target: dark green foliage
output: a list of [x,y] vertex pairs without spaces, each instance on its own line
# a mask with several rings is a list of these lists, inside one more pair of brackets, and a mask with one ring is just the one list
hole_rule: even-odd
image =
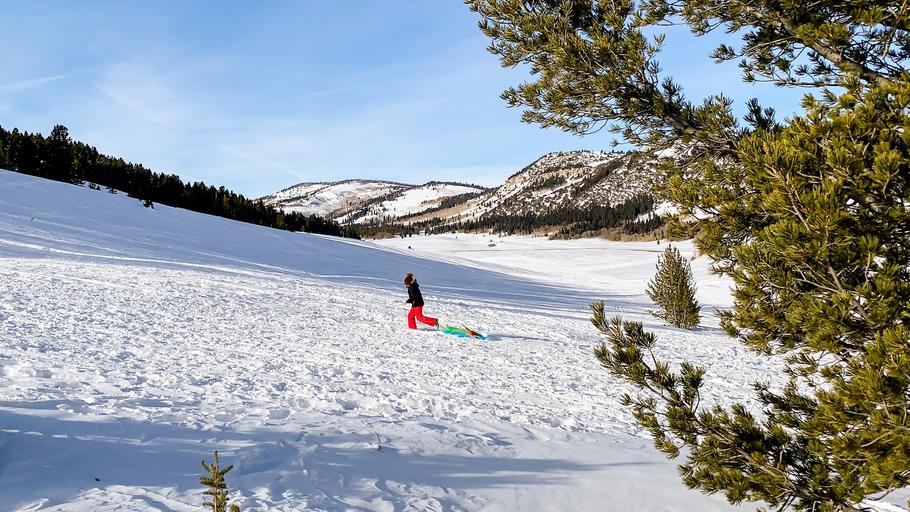
[[419,233],[418,229],[414,225],[397,223],[369,223],[358,227],[358,232],[361,237],[366,238],[373,238],[404,237]]
[[696,327],[700,321],[699,315],[700,307],[695,297],[696,289],[689,262],[683,258],[677,249],[671,246],[666,248],[663,254],[658,258],[657,271],[653,279],[649,283],[646,291],[649,296],[661,309],[651,313],[676,327],[689,328]]
[[119,189],[146,203],[157,203],[255,224],[294,231],[304,231],[339,236],[358,237],[354,230],[317,216],[282,212],[259,201],[253,201],[222,187],[217,188],[200,182],[184,183],[176,175],[153,172],[138,164],[127,163],[121,159],[101,154],[94,148],[80,142],[72,141],[65,126],[57,125],[47,138],[37,134],[0,129],[0,168],[68,183],[90,182],[105,186],[112,193]]
[[573,189],[573,195],[577,196],[582,194],[596,185],[606,178],[620,167],[627,163],[629,167],[634,167],[640,164],[640,156],[634,155],[626,162],[618,158],[603,164],[598,165],[594,168],[594,172],[585,177],[578,186]]
[[[671,456],[687,453],[681,469],[685,484],[709,493],[723,492],[731,502],[763,501],[778,510],[857,511],[867,496],[881,497],[910,484],[910,200],[910,89],[906,65],[910,54],[910,10],[897,1],[806,2],[757,0],[626,0],[473,0],[468,3],[483,17],[482,28],[492,39],[491,49],[508,66],[529,65],[535,80],[506,91],[504,98],[513,106],[524,107],[524,120],[583,134],[607,126],[627,141],[654,149],[676,147],[676,158],[662,162],[667,175],[658,192],[681,209],[667,230],[673,236],[695,235],[699,250],[714,261],[714,270],[733,278],[735,307],[721,316],[726,330],[752,349],[787,355],[788,384],[780,391],[758,384],[755,395],[763,405],[761,418],[753,417],[742,404],[706,410],[699,407],[702,370],[685,363],[677,372],[651,354],[655,339],[638,324],[604,320],[602,307],[594,307],[594,322],[609,340],[595,350],[598,358],[613,374],[637,385],[644,394],[623,399],[654,437],[657,447]],[[740,60],[745,81],[766,80],[782,86],[839,87],[804,100],[805,114],[780,123],[756,99],[747,104],[746,127],[733,114],[730,100],[718,94],[696,103],[686,100],[679,85],[660,74],[657,58],[663,38],[654,28],[683,21],[699,36],[720,29],[742,38],[740,45],[721,45],[713,56],[718,60]]]
[[203,503],[204,508],[210,509],[214,512],[240,512],[239,506],[233,503],[228,509],[228,490],[225,480],[225,475],[233,469],[233,465],[223,469],[220,466],[219,456],[217,450],[214,453],[214,459],[213,463],[209,464],[204,460],[200,463],[208,475],[199,477],[200,483],[207,488],[203,494],[207,496],[209,501]]
[[463,182],[457,181],[437,181],[433,180],[435,181],[430,181],[424,184],[424,186],[443,185],[454,185],[466,187],[476,188],[482,191],[488,188],[474,183]]
[[622,228],[625,233],[634,234],[645,234],[654,232],[665,225],[665,219],[660,215],[650,215],[646,220],[638,220],[627,224]]
[[[397,234],[401,231],[394,226],[402,227],[405,223],[409,224],[408,219],[421,217],[459,205],[479,196],[485,191],[478,191],[455,195],[443,198],[437,206],[422,211],[414,215],[398,217],[387,216],[373,219],[361,226],[367,227],[365,236],[370,237],[369,233]],[[352,218],[368,215],[375,206],[381,203],[398,197],[403,194],[406,190],[394,195],[385,195],[377,197],[365,203],[357,209],[345,214]],[[424,185],[450,184],[481,188],[477,185],[455,182],[443,182],[431,181]]]
[[525,190],[531,191],[547,189],[551,189],[556,187],[565,183],[566,181],[565,177],[558,174],[554,174],[546,178],[536,181],[530,186]]
[[12,167],[12,166],[9,160],[7,151],[4,140],[0,139],[0,169],[8,169]]
[[[536,79],[505,91],[502,96],[510,106],[524,108],[522,120],[577,133],[589,133],[608,127],[628,141],[650,147],[666,147],[679,140],[699,143],[715,153],[734,154],[734,144],[741,132],[730,109],[730,100],[718,94],[696,103],[686,99],[679,84],[661,74],[657,58],[664,41],[663,34],[647,35],[644,30],[685,21],[697,36],[722,30],[742,36],[742,46],[720,45],[712,56],[718,61],[739,60],[745,79],[804,86],[836,85],[850,73],[865,82],[883,84],[899,80],[910,57],[909,12],[896,1],[857,1],[812,3],[795,1],[749,0],[465,0],[469,7],[481,15],[481,30],[492,39],[489,48],[506,67],[528,66]],[[774,126],[773,116],[755,102],[750,107],[749,125],[760,129]]]
[[807,115],[793,119],[788,127],[773,131],[756,131],[738,143],[741,165],[734,167],[701,165],[704,172],[686,179],[676,174],[668,187],[671,196],[690,215],[695,209],[717,213],[700,221],[699,248],[716,261],[715,267],[735,280],[735,309],[723,316],[725,328],[747,345],[763,352],[786,354],[790,384],[783,394],[760,388],[760,397],[772,413],[768,428],[792,433],[788,443],[813,460],[812,472],[827,474],[827,480],[812,483],[820,501],[844,507],[867,496],[910,484],[910,418],[906,412],[910,398],[910,214],[910,83],[867,88],[856,82],[847,82],[845,95],[806,102]]
[[[470,193],[460,194],[444,198],[437,207],[432,210],[434,211],[447,209],[458,205],[480,196],[485,192],[472,192]],[[423,214],[431,212],[429,210]]]
[[41,164],[39,170],[40,174],[54,180],[75,183],[82,182],[77,176],[73,142],[69,135],[68,129],[61,125],[56,125],[48,137],[44,141],[42,153]]
[[700,390],[706,370],[686,362],[674,371],[668,363],[658,360],[653,351],[657,341],[653,333],[645,332],[640,322],[624,322],[618,317],[606,319],[602,302],[592,305],[592,322],[607,338],[607,343],[594,347],[595,356],[610,373],[634,384],[649,393],[637,396],[623,394],[620,402],[631,409],[636,420],[652,434],[656,447],[672,458],[679,457],[682,448],[686,448],[686,462],[678,467],[685,485],[711,493],[722,492],[731,503],[762,500],[781,510],[791,507],[808,510],[849,510],[840,506],[849,497],[831,488],[833,476],[826,472],[826,464],[806,448],[812,440],[803,430],[789,431],[779,421],[778,414],[771,415],[766,425],[761,423],[741,405],[736,404],[728,411],[717,406],[709,408],[702,407]]
[[566,238],[596,235],[605,229],[615,228],[624,233],[635,234],[649,233],[662,226],[665,221],[656,215],[640,222],[637,218],[652,211],[655,203],[651,194],[641,194],[614,206],[593,206],[582,208],[561,208],[542,213],[510,214],[488,214],[479,219],[467,221],[453,221],[436,217],[422,221],[403,223],[388,223],[380,222],[370,223],[359,227],[358,231],[361,236],[368,238],[376,238],[416,234],[424,231],[428,233],[443,233],[455,230],[468,232],[491,231],[507,234],[530,234],[543,230],[552,228],[553,236]]
[[435,229],[441,231],[455,229],[466,231],[484,231],[488,230],[511,234],[530,234],[543,229],[562,226],[556,230],[557,235],[569,237],[596,233],[603,229],[620,228],[631,233],[640,232],[640,224],[635,220],[640,216],[653,210],[655,203],[653,196],[643,193],[614,206],[565,207],[541,213],[528,213],[520,215],[488,213],[479,219],[452,224],[446,224]]

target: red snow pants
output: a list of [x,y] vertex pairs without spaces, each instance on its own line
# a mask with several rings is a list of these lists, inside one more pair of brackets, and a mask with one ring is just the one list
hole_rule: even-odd
[[407,317],[409,329],[416,329],[416,321],[420,321],[420,322],[430,326],[437,326],[439,321],[435,318],[424,316],[422,312],[422,306],[417,307],[412,307],[409,312]]

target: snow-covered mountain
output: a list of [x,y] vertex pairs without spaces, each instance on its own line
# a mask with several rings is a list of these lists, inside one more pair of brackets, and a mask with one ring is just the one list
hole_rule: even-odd
[[301,183],[260,199],[266,204],[275,206],[287,212],[296,212],[306,214],[314,214],[329,218],[333,218],[361,207],[377,198],[408,189],[411,185],[396,182],[355,179],[333,182]]
[[548,153],[507,179],[503,185],[446,212],[436,213],[441,217],[480,218],[486,215],[521,215],[529,213],[544,213],[563,208],[582,208],[593,205],[601,206],[618,204],[636,195],[647,192],[651,189],[656,161],[636,153],[616,152],[573,151]]
[[445,199],[455,196],[477,195],[487,190],[480,186],[446,182],[430,182],[420,186],[388,181],[353,179],[329,183],[302,183],[288,188],[269,196],[261,198],[265,204],[272,205],[289,212],[311,213],[338,220],[343,223],[354,224],[375,221],[393,221],[406,216],[418,215],[428,210],[437,209]]
[[345,223],[388,222],[437,210],[441,206],[445,205],[447,199],[457,198],[456,204],[460,204],[483,193],[486,189],[472,185],[443,182],[431,182],[426,184],[405,189],[390,193],[380,197],[361,208],[338,218],[338,222]]
[[473,185],[455,183],[433,182],[417,186],[385,181],[349,180],[332,183],[303,183],[263,198],[264,202],[288,211],[314,213],[335,219],[344,224],[383,223],[424,220],[434,218],[455,221],[483,218],[488,215],[521,215],[529,213],[541,214],[564,208],[615,205],[651,189],[656,163],[654,159],[633,152],[571,151],[549,153],[512,175],[499,188],[487,189]]

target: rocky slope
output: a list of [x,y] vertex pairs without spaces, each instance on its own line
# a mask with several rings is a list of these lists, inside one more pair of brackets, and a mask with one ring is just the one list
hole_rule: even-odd
[[280,191],[274,194],[260,198],[265,204],[275,206],[287,212],[297,212],[307,214],[314,214],[329,218],[335,218],[347,212],[358,209],[379,197],[404,190],[412,186],[394,182],[353,179],[334,182],[301,183]]
[[621,152],[570,151],[546,154],[511,176],[499,188],[487,189],[473,185],[455,183],[433,182],[418,186],[386,181],[352,180],[330,183],[303,183],[264,198],[265,202],[285,210],[319,214],[347,224],[370,224],[417,223],[434,218],[435,225],[446,225],[492,217],[538,215],[567,210],[618,205],[631,198],[650,191],[655,173],[655,161],[638,153]]
[[515,215],[547,213],[561,208],[616,205],[636,195],[650,190],[655,163],[635,153],[579,151],[548,153],[508,178],[503,185],[478,198],[459,212],[461,218],[475,218],[490,214]]
[[485,193],[487,189],[473,185],[443,182],[431,182],[426,184],[395,191],[379,197],[360,208],[337,218],[341,222],[347,224],[394,222],[400,219],[427,214],[447,204],[447,200],[454,199],[456,204]]

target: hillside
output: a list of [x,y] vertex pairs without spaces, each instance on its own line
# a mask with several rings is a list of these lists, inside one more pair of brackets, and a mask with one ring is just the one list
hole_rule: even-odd
[[[603,235],[618,236],[639,236],[653,233],[664,222],[655,213],[657,207],[651,191],[655,177],[656,160],[634,153],[574,151],[547,154],[511,176],[500,187],[446,208],[407,218],[412,224],[407,229],[439,233],[458,231],[489,231],[524,234],[545,232],[557,237],[571,238]],[[373,236],[364,230],[363,236]]]
[[379,197],[365,206],[337,218],[340,223],[352,224],[394,222],[402,218],[418,216],[437,210],[440,206],[445,204],[445,199],[456,198],[463,198],[467,196],[477,196],[484,193],[486,189],[477,186],[442,182],[431,182],[426,184],[403,189]]
[[354,179],[328,183],[301,183],[260,199],[267,205],[276,207],[286,212],[297,212],[305,214],[315,214],[335,219],[345,224],[358,224],[368,222],[394,221],[406,216],[417,215],[436,208],[448,197],[482,193],[484,188],[472,185],[443,182],[431,182],[421,185],[412,185],[395,182]]
[[286,212],[296,212],[304,214],[314,214],[330,218],[337,217],[345,213],[362,207],[366,204],[386,195],[408,189],[410,185],[395,182],[353,179],[335,182],[301,183],[282,190],[274,194],[260,198],[266,205],[274,206]]
[[433,182],[418,186],[379,181],[351,180],[334,183],[303,183],[264,198],[265,203],[289,211],[320,214],[344,224],[369,225],[361,234],[387,234],[411,232],[415,229],[432,228],[434,232],[448,232],[467,226],[471,229],[501,229],[514,224],[513,219],[520,218],[519,224],[526,226],[529,218],[538,219],[531,224],[560,227],[570,236],[596,233],[599,229],[610,227],[604,219],[616,213],[604,209],[618,207],[629,211],[629,220],[644,218],[652,221],[636,228],[636,232],[646,232],[660,223],[648,214],[653,211],[650,200],[630,208],[625,202],[650,195],[656,167],[654,159],[636,153],[616,152],[570,151],[546,154],[508,178],[501,186],[490,189],[465,184]]
[[462,218],[473,218],[496,214],[509,215],[541,214],[564,208],[585,208],[591,206],[617,205],[639,194],[650,192],[654,170],[654,162],[634,153],[575,151],[569,152],[549,153],[508,178],[503,185],[471,204],[461,212]]
[[[127,196],[0,171],[0,447],[0,511],[199,510],[199,461],[219,449],[224,463],[236,465],[226,480],[243,511],[350,510],[581,510],[702,511],[736,510],[719,498],[685,490],[673,465],[655,450],[618,399],[629,385],[609,377],[590,355],[596,337],[588,319],[587,303],[600,299],[629,319],[642,321],[659,336],[658,355],[676,361],[686,358],[709,369],[704,402],[726,404],[749,395],[751,382],[776,379],[775,364],[724,338],[713,316],[706,314],[704,329],[690,332],[667,328],[648,315],[644,286],[661,248],[651,243],[621,244],[600,240],[558,241],[506,237],[469,243],[464,237],[397,239],[398,249],[361,241],[281,231],[160,205],[150,210]],[[427,312],[449,323],[467,323],[491,336],[487,342],[457,339],[431,331],[409,332],[404,328],[403,272],[414,271],[428,301]],[[729,305],[728,283],[709,273],[704,258],[692,264],[706,311]],[[575,271],[566,279],[567,261]],[[691,243],[679,247],[691,255]]]
[[185,182],[177,175],[152,171],[139,164],[128,162],[121,158],[101,153],[94,147],[71,138],[66,126],[56,125],[48,136],[15,129],[8,131],[0,126],[0,166],[16,172],[67,183],[87,182],[98,189],[105,188],[112,194],[122,192],[151,206],[156,203],[264,226],[293,231],[301,231],[350,237],[358,237],[354,231],[325,218],[292,212],[284,212],[248,198],[222,186],[206,185],[203,181]]

